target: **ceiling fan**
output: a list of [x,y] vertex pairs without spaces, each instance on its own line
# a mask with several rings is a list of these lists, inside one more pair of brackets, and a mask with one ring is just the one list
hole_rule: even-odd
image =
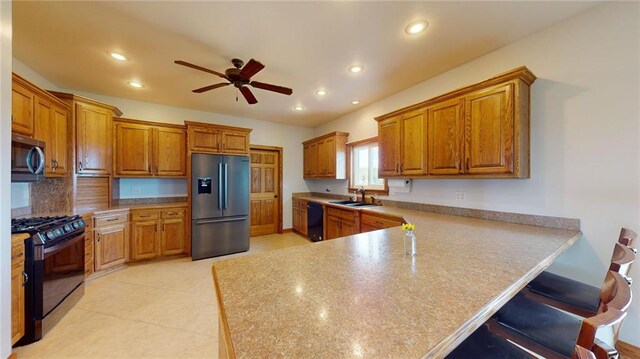
[[291,95],[294,91],[289,88],[255,81],[251,81],[251,77],[260,71],[265,67],[262,63],[252,59],[245,65],[243,61],[239,59],[232,59],[233,68],[226,69],[224,74],[219,72],[180,60],[176,60],[175,63],[184,66],[209,73],[221,77],[229,82],[226,82],[210,85],[193,90],[194,93],[201,93],[233,84],[240,91],[249,104],[256,104],[258,101],[250,90],[247,85],[256,88],[275,92],[287,95]]

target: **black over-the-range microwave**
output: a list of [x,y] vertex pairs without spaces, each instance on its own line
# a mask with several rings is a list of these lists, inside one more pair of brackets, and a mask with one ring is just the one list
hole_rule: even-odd
[[44,179],[45,175],[45,166],[46,162],[45,155],[45,143],[22,135],[12,134],[11,166],[11,178],[12,182],[32,182]]

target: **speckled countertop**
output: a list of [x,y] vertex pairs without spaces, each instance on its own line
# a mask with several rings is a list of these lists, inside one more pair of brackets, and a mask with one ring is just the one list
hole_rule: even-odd
[[[213,266],[215,283],[220,294],[221,307],[235,355],[239,358],[277,357],[300,358],[398,358],[443,357],[547,266],[579,237],[580,231],[556,229],[453,216],[389,207],[365,207],[364,211],[379,211],[400,216],[416,225],[417,255],[411,258],[403,255],[403,233],[398,227],[216,262]],[[318,201],[327,200],[309,197]]]

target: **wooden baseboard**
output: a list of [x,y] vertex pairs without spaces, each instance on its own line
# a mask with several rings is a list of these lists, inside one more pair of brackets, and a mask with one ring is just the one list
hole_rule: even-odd
[[14,351],[12,351],[10,355],[9,355],[7,359],[17,359],[17,353]]
[[283,229],[281,232],[281,234],[290,233],[294,232],[293,231],[293,229],[291,228],[286,228],[288,229]]
[[627,359],[640,358],[640,348],[630,344],[622,341],[618,341],[617,344],[617,348],[623,359]]

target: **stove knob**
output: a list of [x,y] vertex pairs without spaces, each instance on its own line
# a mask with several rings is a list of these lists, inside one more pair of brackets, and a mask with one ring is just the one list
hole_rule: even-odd
[[46,233],[47,238],[51,239],[55,239],[57,236],[55,232],[54,231],[50,231]]

